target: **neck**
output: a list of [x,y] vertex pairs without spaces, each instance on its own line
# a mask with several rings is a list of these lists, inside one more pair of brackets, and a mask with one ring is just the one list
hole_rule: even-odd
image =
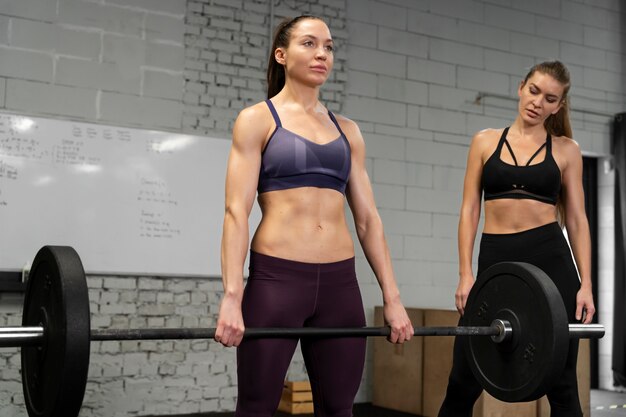
[[298,83],[288,79],[283,88],[276,96],[276,98],[279,102],[292,104],[302,108],[305,112],[316,112],[324,108],[319,102],[319,86],[312,87]]
[[517,135],[523,139],[538,139],[542,141],[546,138],[547,132],[543,123],[539,124],[530,124],[525,122],[519,115],[510,127],[509,131]]

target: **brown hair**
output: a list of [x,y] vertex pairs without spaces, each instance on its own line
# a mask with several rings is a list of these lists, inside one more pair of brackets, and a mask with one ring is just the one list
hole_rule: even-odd
[[[572,130],[569,118],[569,101],[568,94],[570,86],[570,75],[568,70],[564,64],[559,61],[547,61],[535,65],[530,69],[523,82],[524,86],[529,79],[537,71],[550,76],[563,85],[564,89],[561,99],[562,106],[557,113],[548,117],[544,122],[544,126],[547,132],[553,136],[561,136],[572,137]],[[556,207],[557,213],[557,219],[561,227],[565,226],[566,214],[561,194],[559,196]]]
[[318,17],[309,15],[301,15],[294,18],[289,18],[282,21],[277,27],[274,34],[273,42],[268,61],[267,74],[267,85],[268,83],[267,99],[271,98],[280,92],[285,83],[285,73],[284,66],[277,62],[274,55],[277,48],[286,48],[289,44],[292,30],[299,21],[306,19],[313,19],[322,20]]

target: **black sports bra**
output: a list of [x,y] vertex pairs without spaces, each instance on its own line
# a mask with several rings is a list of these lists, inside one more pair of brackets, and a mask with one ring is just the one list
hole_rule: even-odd
[[[551,134],[547,135],[546,141],[533,155],[525,166],[519,166],[510,145],[506,139],[509,128],[507,127],[503,132],[496,149],[484,165],[482,173],[482,185],[485,201],[497,199],[531,199],[550,204],[556,205],[561,188],[561,172],[552,154],[552,143]],[[507,147],[516,165],[507,164],[501,160],[501,152],[504,143]],[[547,152],[543,161],[534,165],[529,164],[545,146]]]

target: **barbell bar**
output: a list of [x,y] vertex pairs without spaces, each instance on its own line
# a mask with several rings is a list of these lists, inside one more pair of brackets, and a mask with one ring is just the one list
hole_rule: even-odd
[[[216,328],[143,328],[141,329],[92,329],[90,335],[90,341],[164,340],[214,339]],[[338,328],[249,328],[244,331],[244,339],[253,338],[269,338],[346,337],[359,337],[388,336],[392,333],[390,327]],[[511,328],[507,330],[503,324],[485,327],[414,327],[414,336],[489,336],[500,337],[507,332],[511,332]],[[30,327],[0,327],[0,347],[40,346],[43,342],[45,329],[41,326],[32,326]]]
[[[91,329],[90,341],[162,340],[214,339],[216,328],[144,328],[142,329]],[[391,336],[391,329],[388,325],[383,327],[343,328],[247,328],[244,333],[244,339],[253,338],[299,338],[322,337],[360,337]],[[413,336],[491,336],[494,343],[502,343],[510,337],[513,332],[510,322],[503,320],[495,320],[491,326],[422,327],[414,327]],[[0,348],[31,346],[41,346],[44,340],[44,333],[45,329],[41,326],[29,327],[0,327]],[[604,336],[605,330],[604,326],[599,324],[569,324],[569,338],[600,338]]]
[[[562,376],[571,338],[598,338],[604,336],[604,327],[600,325],[569,324],[563,302],[557,288],[547,275],[537,267],[524,263],[507,262],[494,265],[479,276],[469,295],[462,327],[414,327],[414,336],[463,336],[463,342],[468,362],[481,386],[497,399],[510,402],[530,401],[541,397]],[[74,248],[61,246],[45,246],[37,254],[33,262],[24,299],[22,327],[0,327],[0,347],[21,347],[22,379],[26,407],[30,417],[77,417],[82,404],[87,380],[90,341],[185,339],[212,339],[216,333],[214,328],[108,329],[91,329],[87,283],[82,263]],[[244,338],[362,337],[390,335],[390,327],[365,327],[360,328],[250,328],[245,330]]]

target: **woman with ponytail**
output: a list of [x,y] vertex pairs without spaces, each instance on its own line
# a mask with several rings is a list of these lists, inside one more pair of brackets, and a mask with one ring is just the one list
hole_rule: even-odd
[[[518,87],[518,114],[511,126],[504,129],[486,129],[475,134],[469,149],[458,232],[459,264],[459,283],[455,296],[455,303],[459,313],[463,315],[468,295],[473,284],[472,255],[481,209],[481,199],[484,194],[485,218],[478,259],[478,275],[492,264],[505,261],[528,262],[540,268],[554,281],[564,301],[570,322],[590,323],[595,312],[591,284],[591,254],[590,233],[585,211],[582,178],[582,156],[577,143],[573,141],[568,112],[569,72],[562,63],[555,61],[534,65]],[[453,363],[445,399],[439,413],[440,417],[471,416],[474,403],[482,392],[469,367],[459,338],[454,345]],[[551,416],[583,417],[578,396],[576,370],[578,339],[571,339],[564,375],[547,395],[551,408]],[[561,228],[566,227],[574,260]]]
[[[269,417],[274,415],[280,399],[286,372],[298,341],[294,339],[242,339],[244,327],[361,327],[365,325],[365,317],[355,272],[354,247],[344,211],[346,198],[354,217],[356,234],[382,290],[385,320],[391,327],[390,342],[402,343],[412,337],[413,327],[401,302],[391,263],[391,259],[365,167],[365,144],[358,127],[353,121],[330,112],[319,100],[319,91],[333,67],[333,41],[327,25],[317,17],[302,16],[282,22],[276,31],[268,66],[268,99],[243,110],[235,122],[226,182],[225,214],[222,241],[222,269],[224,294],[220,307],[215,339],[226,346],[237,346],[238,397],[235,416]],[[311,385],[316,416],[352,417],[353,402],[361,381],[365,355],[365,338],[307,338],[300,341]],[[251,242],[249,278],[243,290],[243,267],[248,249],[248,218],[256,194],[263,216]]]

